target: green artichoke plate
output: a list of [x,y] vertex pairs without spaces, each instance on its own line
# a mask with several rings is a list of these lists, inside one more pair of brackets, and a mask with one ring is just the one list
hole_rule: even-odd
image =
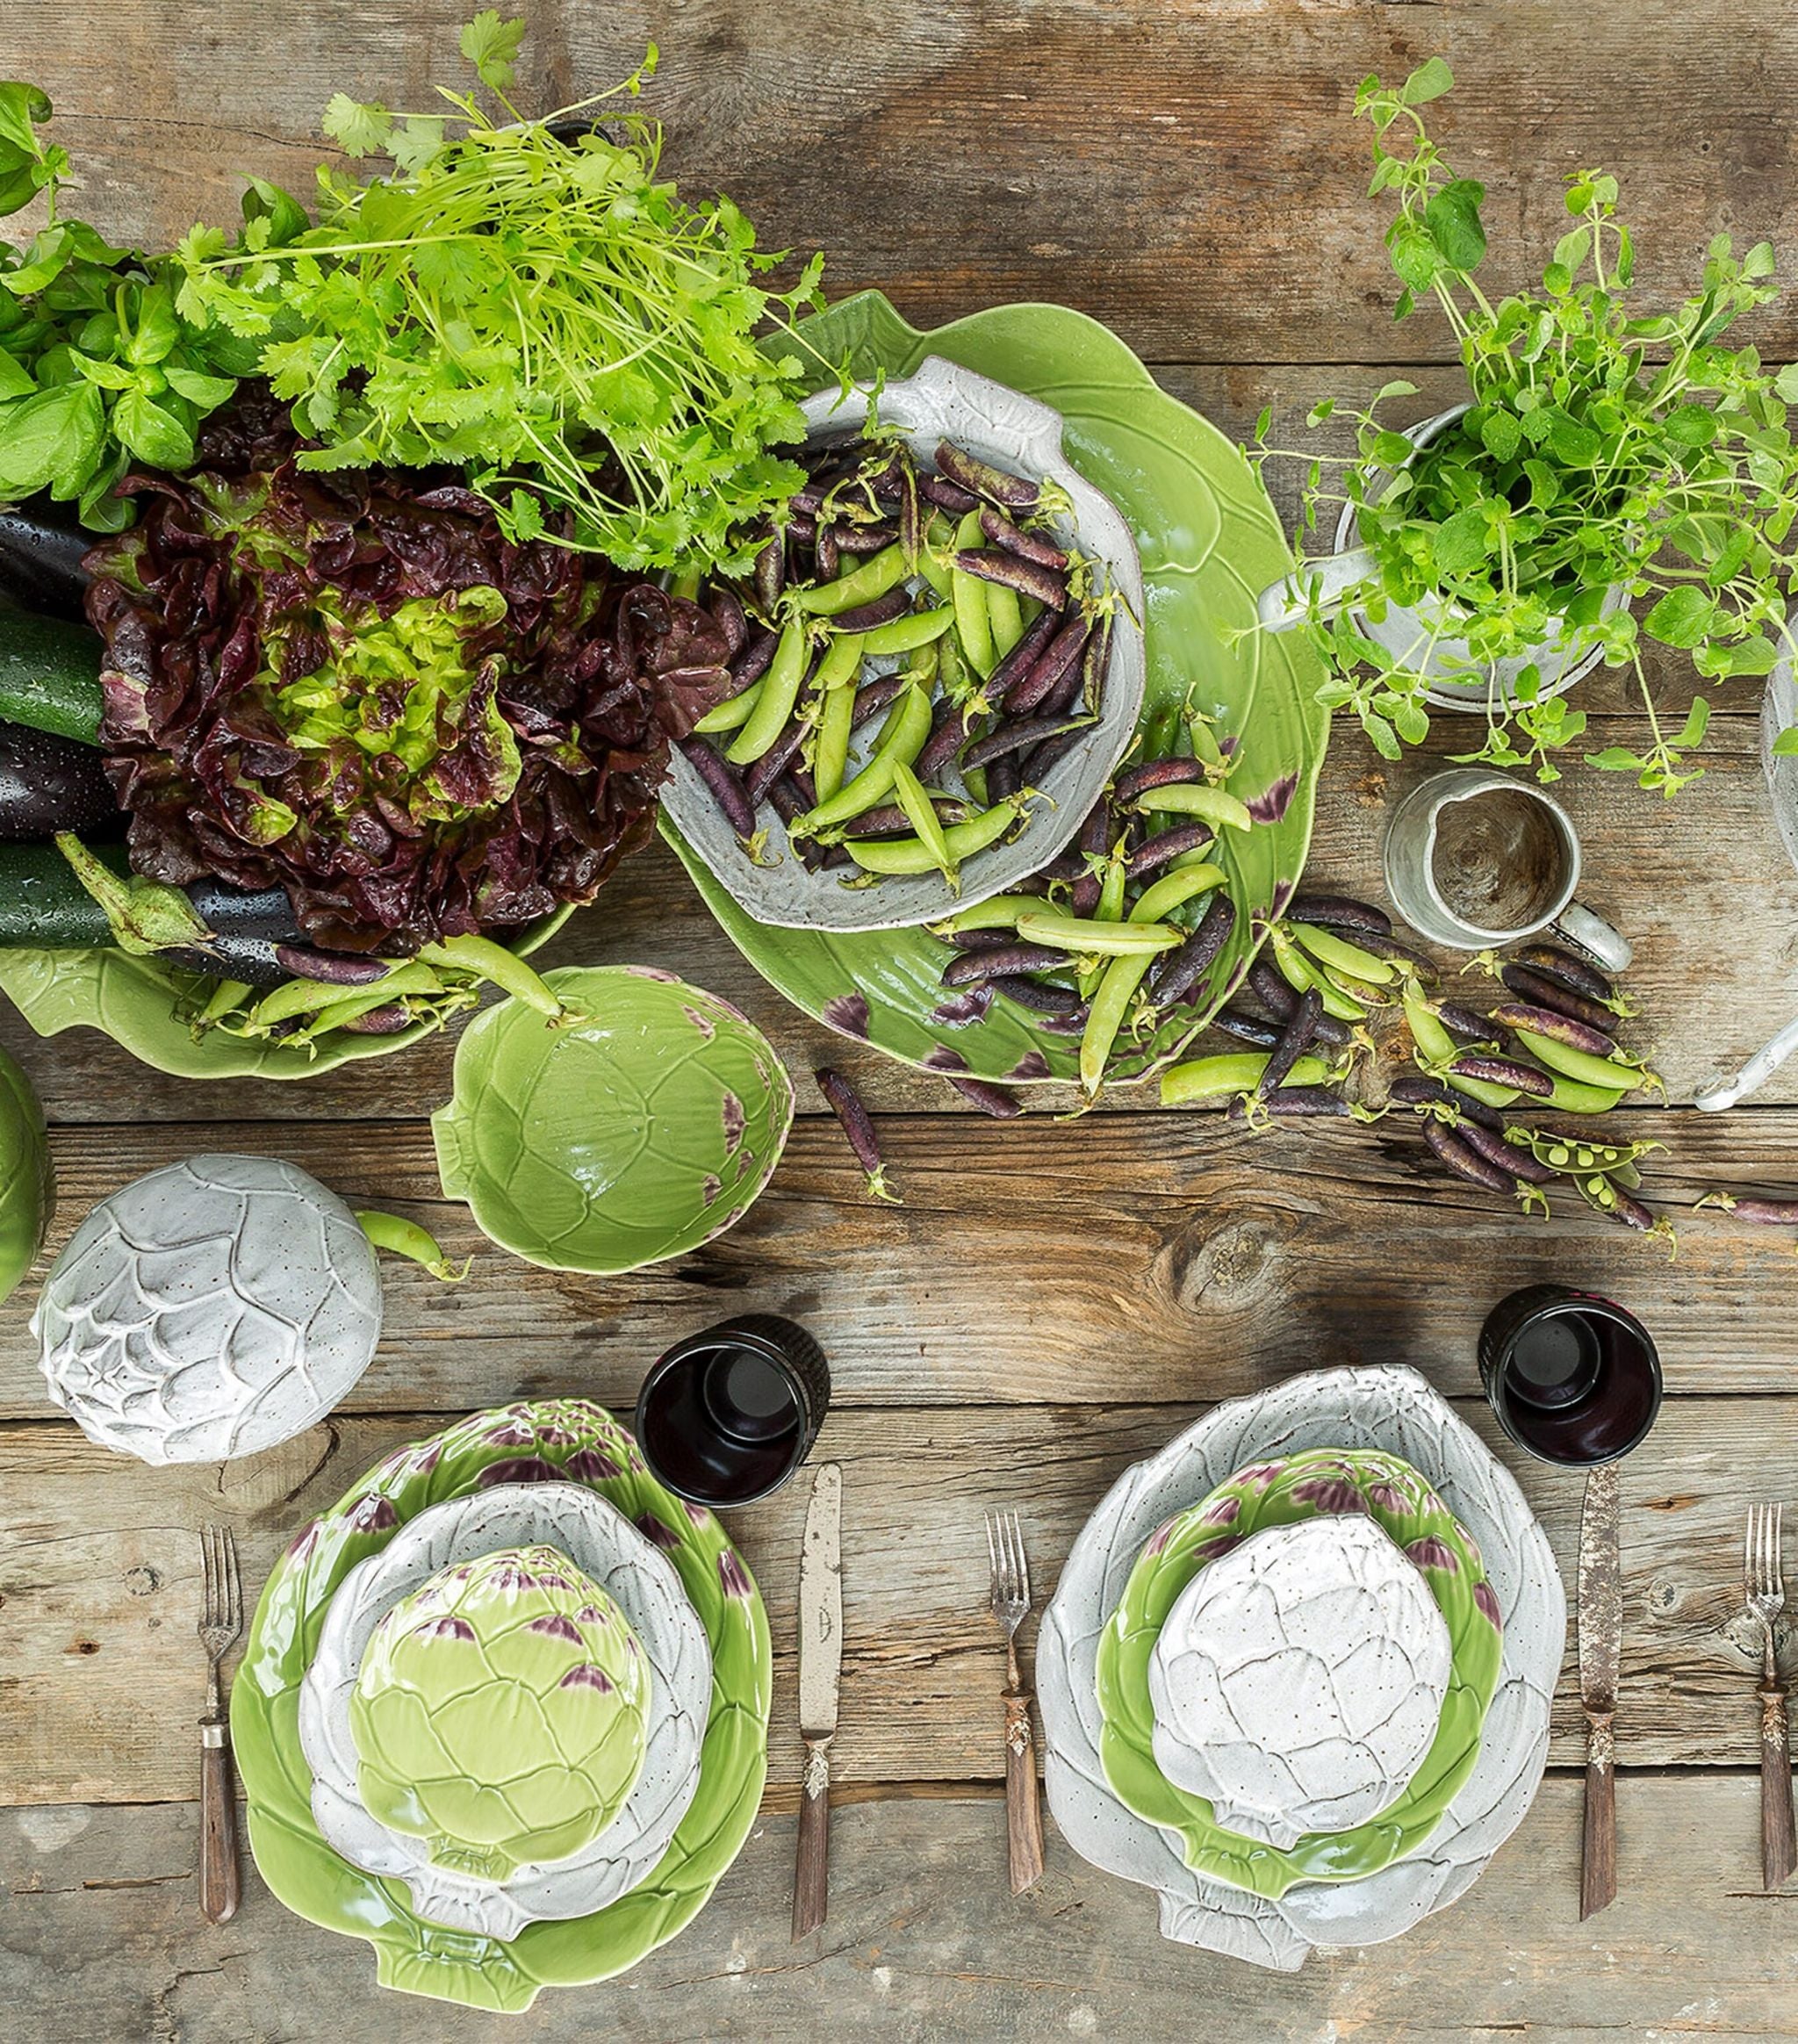
[[768,1040],[730,1004],[654,968],[563,968],[546,975],[558,997],[582,1012],[579,1021],[550,1029],[536,1011],[513,999],[475,1018],[457,1046],[452,1098],[432,1117],[443,1191],[468,1201],[478,1226],[500,1247],[544,1267],[614,1275],[682,1254],[734,1226],[766,1185],[784,1148],[795,1110],[792,1084]]
[[[1025,303],[996,308],[921,335],[878,292],[863,292],[807,322],[803,331],[827,358],[845,357],[856,376],[910,376],[926,356],[940,356],[1044,400],[1062,414],[1068,458],[1127,517],[1136,536],[1147,594],[1147,680],[1141,721],[1147,731],[1188,698],[1213,718],[1219,738],[1241,759],[1228,785],[1247,801],[1258,823],[1212,853],[1228,871],[1238,924],[1206,1000],[1113,1056],[1113,1077],[1141,1077],[1167,1062],[1242,979],[1261,938],[1255,922],[1290,897],[1304,866],[1312,827],[1315,783],[1327,740],[1327,716],[1315,700],[1323,673],[1299,634],[1274,637],[1254,630],[1257,592],[1289,571],[1292,560],[1273,507],[1240,450],[1210,423],[1162,391],[1132,352],[1103,326],[1064,306]],[[951,952],[924,929],[836,934],[759,925],[707,869],[665,815],[660,825],[719,924],[752,966],[792,1003],[820,1021],[921,1069],[1011,1083],[1075,1077],[1078,1037],[985,990],[946,992],[939,977]]]
[[[254,1041],[212,1030],[197,1036],[188,1018],[205,998],[213,982],[173,968],[155,958],[132,956],[109,946],[64,949],[0,948],[0,987],[39,1036],[50,1037],[77,1026],[99,1030],[146,1065],[175,1076],[206,1080],[241,1076],[291,1081],[322,1074],[347,1062],[404,1048],[433,1031],[423,1022],[389,1035],[363,1035],[339,1029],[318,1036],[308,1050],[276,1040]],[[509,947],[526,956],[550,939],[574,910],[565,906],[522,928]]]
[[54,1185],[43,1110],[26,1075],[5,1050],[0,1048],[0,1302],[8,1298],[28,1271],[41,1247],[54,1206]]
[[[1186,1864],[1198,1872],[1272,1900],[1301,1881],[1349,1881],[1377,1872],[1419,1845],[1433,1831],[1473,1767],[1501,1660],[1500,1619],[1477,1547],[1424,1478],[1399,1457],[1377,1450],[1313,1450],[1241,1469],[1201,1501],[1168,1522],[1146,1543],[1097,1646],[1097,1689],[1102,1718],[1101,1760],[1110,1786],[1131,1810],[1177,1837]],[[1208,1561],[1264,1528],[1346,1511],[1369,1515],[1419,1568],[1447,1623],[1453,1649],[1453,1671],[1435,1738],[1403,1795],[1376,1818],[1339,1832],[1309,1834],[1286,1850],[1250,1839],[1218,1824],[1210,1801],[1169,1783],[1154,1760],[1148,1664],[1162,1625],[1182,1592]]]
[[[277,1897],[307,1920],[373,1944],[381,1985],[506,2013],[527,2010],[543,1987],[587,1984],[621,1973],[680,1932],[697,1914],[742,1846],[757,1814],[766,1769],[772,1659],[766,1611],[747,1568],[711,1512],[684,1504],[651,1477],[630,1434],[607,1411],[590,1401],[557,1399],[478,1414],[390,1457],[300,1534],[270,1573],[253,1619],[232,1696],[231,1731],[247,1800],[251,1845],[258,1868]],[[606,1498],[667,1553],[705,1627],[713,1656],[713,1691],[701,1750],[700,1788],[661,1861],[641,1884],[590,1917],[534,1923],[508,1941],[450,1932],[414,1916],[405,1884],[362,1872],[333,1853],[315,1827],[298,1723],[299,1689],[333,1595],[354,1565],[381,1549],[399,1528],[431,1506],[498,1484],[582,1482]]]

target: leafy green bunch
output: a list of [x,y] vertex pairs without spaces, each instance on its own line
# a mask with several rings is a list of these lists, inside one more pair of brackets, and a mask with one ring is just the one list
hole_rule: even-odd
[[46,226],[23,248],[0,241],[0,502],[17,502],[43,491],[77,506],[82,522],[95,530],[117,530],[130,521],[130,507],[111,497],[112,487],[133,462],[176,470],[192,464],[197,421],[232,395],[239,376],[253,366],[255,351],[227,335],[200,334],[179,315],[166,263],[110,246],[88,223],[61,217],[57,196],[71,169],[67,154],[37,132],[52,117],[51,101],[34,85],[0,82],[0,218],[16,214],[42,193],[49,213]]
[[[1589,653],[1636,674],[1651,735],[1642,752],[1615,746],[1587,758],[1670,795],[1699,775],[1684,756],[1702,740],[1709,709],[1701,695],[1678,732],[1665,730],[1643,666],[1643,640],[1684,651],[1704,680],[1769,673],[1787,639],[1788,540],[1798,509],[1798,454],[1787,424],[1787,400],[1798,397],[1798,371],[1766,371],[1755,349],[1719,344],[1733,322],[1777,296],[1769,244],[1737,256],[1726,234],[1710,242],[1698,290],[1672,313],[1645,315],[1632,309],[1633,247],[1610,176],[1584,169],[1569,177],[1565,203],[1571,221],[1543,270],[1541,285],[1492,302],[1474,277],[1486,254],[1480,183],[1453,175],[1418,111],[1453,85],[1447,63],[1432,58],[1393,91],[1370,76],[1356,91],[1356,111],[1375,131],[1372,193],[1391,195],[1398,209],[1384,240],[1401,287],[1397,318],[1432,300],[1454,332],[1468,378],[1471,408],[1420,449],[1377,415],[1416,386],[1390,382],[1353,420],[1357,445],[1334,486],[1313,457],[1304,496],[1304,532],[1346,504],[1375,566],[1336,615],[1312,594],[1304,624],[1333,670],[1322,700],[1353,709],[1386,758],[1427,734],[1426,690],[1468,649],[1460,673],[1478,680],[1495,660],[1525,662],[1508,697],[1494,689],[1485,745],[1472,758],[1558,777],[1551,754],[1581,737],[1586,716],[1544,687],[1538,654],[1553,644],[1564,666]],[[1397,608],[1419,614],[1421,637],[1398,656],[1361,627]],[[1266,412],[1256,431],[1260,456],[1269,454]],[[1309,415],[1315,427],[1335,409],[1326,401]]]
[[770,449],[802,437],[800,356],[758,344],[757,332],[771,317],[789,330],[800,309],[818,303],[816,260],[789,291],[773,293],[758,281],[783,258],[757,250],[754,230],[728,198],[690,205],[659,175],[660,129],[636,115],[615,116],[602,133],[590,116],[604,100],[637,94],[656,58],[616,88],[536,121],[522,118],[509,96],[524,25],[486,11],[464,30],[461,47],[499,111],[496,120],[473,94],[441,90],[450,113],[402,116],[337,95],[325,115],[325,129],[354,157],[385,154],[393,174],[359,183],[320,168],[315,225],[297,199],[261,180],[251,183],[240,236],[199,226],[181,242],[179,313],[256,345],[263,371],[317,449],[301,457],[308,468],[457,464],[516,539],[547,534],[634,568],[743,561],[747,529],[781,506],[804,479]]

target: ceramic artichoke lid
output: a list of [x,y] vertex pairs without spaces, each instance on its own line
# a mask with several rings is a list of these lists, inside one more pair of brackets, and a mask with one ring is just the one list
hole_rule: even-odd
[[1433,1744],[1453,1667],[1449,1630],[1418,1569],[1370,1518],[1323,1517],[1269,1528],[1217,1559],[1194,1577],[1170,1609],[1148,1662],[1155,1760],[1170,1782],[1212,1802],[1217,1820],[1233,1831],[1285,1848],[1308,1832],[1337,1832],[1376,1817],[1400,1796]]
[[422,1838],[434,1863],[501,1881],[525,1862],[554,1862],[583,1850],[607,1825],[624,1802],[644,1764],[650,1697],[649,1663],[615,1601],[557,1551],[540,1546],[499,1550],[440,1572],[394,1606],[377,1625],[359,1671],[349,1712],[362,1798],[370,1815],[392,1829]]
[[314,1424],[348,1393],[369,1365],[380,1330],[383,1297],[374,1250],[348,1205],[295,1164],[270,1156],[205,1155],[155,1170],[97,1203],[51,1269],[32,1320],[48,1393],[95,1441],[155,1464],[219,1460],[263,1450]]

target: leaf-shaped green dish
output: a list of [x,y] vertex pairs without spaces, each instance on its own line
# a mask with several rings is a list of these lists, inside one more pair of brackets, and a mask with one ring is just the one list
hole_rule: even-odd
[[543,1267],[617,1275],[684,1253],[734,1226],[767,1183],[787,1141],[795,1105],[791,1082],[770,1043],[738,1011],[716,997],[653,968],[565,968],[546,975],[548,983],[582,1018],[552,1029],[525,1004],[509,999],[478,1014],[457,1046],[452,1098],[431,1117],[443,1191],[467,1200],[481,1229],[500,1247]]
[[[279,1900],[308,1920],[374,1945],[380,1984],[505,2013],[527,2010],[543,1986],[592,1983],[623,1971],[685,1927],[740,1850],[757,1814],[766,1768],[772,1659],[766,1611],[746,1566],[711,1513],[680,1502],[650,1475],[630,1434],[597,1404],[562,1399],[478,1414],[390,1457],[298,1537],[271,1573],[255,1614],[232,1695],[231,1728],[257,1867]],[[298,1692],[333,1594],[355,1565],[382,1548],[398,1528],[429,1507],[500,1482],[582,1482],[605,1497],[667,1552],[705,1627],[713,1656],[712,1698],[701,1755],[701,1786],[668,1850],[644,1882],[589,1917],[534,1923],[509,1941],[446,1931],[414,1916],[405,1885],[354,1868],[326,1845],[313,1821],[298,1724]]]
[[[1377,1872],[1420,1844],[1433,1831],[1473,1767],[1501,1660],[1500,1619],[1477,1547],[1425,1479],[1399,1457],[1378,1450],[1319,1449],[1240,1469],[1205,1499],[1162,1526],[1143,1548],[1098,1645],[1096,1684],[1103,1725],[1099,1754],[1108,1782],[1129,1810],[1177,1837],[1188,1867],[1272,1900],[1300,1881],[1348,1881]],[[1154,1759],[1149,1663],[1161,1630],[1179,1595],[1206,1563],[1259,1529],[1345,1511],[1369,1515],[1419,1568],[1447,1623],[1453,1649],[1453,1672],[1435,1740],[1402,1795],[1375,1819],[1338,1832],[1309,1834],[1285,1850],[1243,1837],[1218,1824],[1210,1801],[1170,1784]]]
[[[1242,762],[1229,784],[1264,820],[1211,853],[1229,871],[1238,925],[1204,992],[1150,1039],[1114,1054],[1112,1077],[1140,1077],[1169,1061],[1241,980],[1260,939],[1254,919],[1291,896],[1309,849],[1315,783],[1327,739],[1327,716],[1314,699],[1323,673],[1299,635],[1275,637],[1253,630],[1259,589],[1290,571],[1291,558],[1272,505],[1239,450],[1211,424],[1162,391],[1132,352],[1103,326],[1066,307],[1032,303],[1002,306],[920,335],[877,292],[865,292],[835,306],[802,329],[826,357],[845,356],[854,375],[911,375],[926,355],[941,356],[1052,404],[1065,420],[1064,444],[1074,464],[1126,515],[1136,536],[1147,599],[1145,727],[1186,698],[1214,718],[1219,737],[1240,748]],[[663,817],[661,827],[722,926],[754,968],[801,1010],[916,1067],[1014,1083],[1075,1076],[1078,1039],[1001,997],[946,992],[939,978],[950,952],[924,929],[839,934],[759,925],[736,903]]]
[[[389,1035],[362,1035],[339,1029],[318,1036],[309,1050],[275,1040],[254,1041],[212,1030],[197,1037],[187,1018],[205,1000],[213,982],[169,967],[154,958],[134,957],[111,947],[90,946],[70,949],[0,948],[0,987],[39,1036],[50,1037],[74,1027],[95,1027],[147,1065],[176,1076],[205,1080],[240,1076],[291,1081],[316,1076],[351,1061],[399,1051],[434,1031],[426,1022]],[[554,935],[574,910],[566,905],[521,930],[508,947],[527,956]]]

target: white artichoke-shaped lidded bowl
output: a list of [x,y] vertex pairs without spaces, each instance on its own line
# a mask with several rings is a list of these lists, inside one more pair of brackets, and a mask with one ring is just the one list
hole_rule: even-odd
[[422,1839],[430,1860],[450,1869],[503,1881],[523,1863],[563,1860],[591,1844],[622,1807],[644,1766],[650,1701],[649,1666],[639,1643],[615,1601],[554,1548],[504,1548],[441,1571],[395,1605],[374,1629],[349,1707],[362,1799],[370,1814],[389,1828]]
[[1154,1760],[1170,1782],[1211,1800],[1220,1824],[1284,1850],[1306,1833],[1338,1832],[1372,1820],[1399,1797],[1433,1742],[1453,1669],[1449,1627],[1419,1571],[1372,1520],[1344,1515],[1281,1525],[1259,1533],[1199,1571],[1171,1608],[1149,1661]]
[[380,1331],[383,1297],[374,1250],[349,1207],[304,1170],[283,1159],[202,1155],[149,1173],[97,1204],[49,1272],[32,1321],[49,1394],[97,1442],[155,1464],[219,1460],[258,1452],[305,1430],[343,1398],[370,1364]]

